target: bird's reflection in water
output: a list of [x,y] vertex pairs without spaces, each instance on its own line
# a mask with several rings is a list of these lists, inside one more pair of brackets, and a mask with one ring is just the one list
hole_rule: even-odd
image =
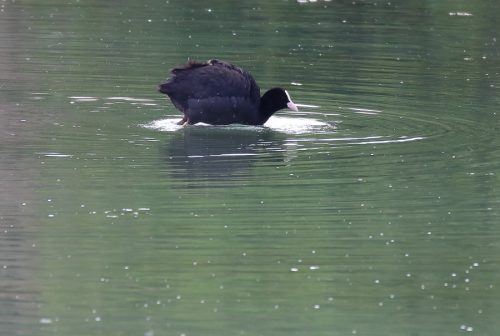
[[165,158],[169,166],[169,171],[174,178],[193,182],[193,186],[202,181],[215,183],[231,180],[243,179],[251,173],[251,169],[258,161],[263,160],[267,162],[283,162],[283,154],[281,150],[283,141],[277,133],[267,129],[254,127],[244,128],[216,127],[186,127],[176,132],[166,145],[165,152]]

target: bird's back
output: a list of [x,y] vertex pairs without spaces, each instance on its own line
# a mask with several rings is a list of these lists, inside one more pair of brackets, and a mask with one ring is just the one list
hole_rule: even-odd
[[257,118],[260,99],[260,89],[251,75],[244,70],[231,64],[218,60],[211,60],[207,62],[196,62],[192,61],[186,64],[172,69],[170,79],[160,87],[161,92],[167,94],[177,108],[184,112],[187,117],[193,122],[205,122],[212,123],[217,122],[229,123],[241,121],[250,123]]

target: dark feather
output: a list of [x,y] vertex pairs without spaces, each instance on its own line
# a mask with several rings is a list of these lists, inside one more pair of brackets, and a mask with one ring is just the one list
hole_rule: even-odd
[[250,73],[238,67],[223,61],[214,59],[206,62],[191,61],[184,65],[174,67],[170,72],[171,76],[166,83],[160,85],[160,92],[167,94],[175,106],[185,114],[185,120],[189,123],[203,122],[213,124],[228,124],[232,123],[261,124],[263,119],[260,109],[260,89]]

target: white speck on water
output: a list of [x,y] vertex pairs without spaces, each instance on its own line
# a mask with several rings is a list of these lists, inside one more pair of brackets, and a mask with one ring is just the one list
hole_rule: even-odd
[[464,16],[462,17],[470,16],[474,16],[470,13],[466,12],[449,12],[449,16]]
[[462,325],[461,324],[460,329],[464,331],[471,332],[473,331],[473,327],[464,325]]
[[292,272],[297,272],[300,270],[298,268],[294,268],[294,267],[289,270]]
[[312,270],[318,270],[320,267],[316,265],[312,265],[314,266],[310,266],[309,269]]
[[38,321],[42,324],[49,324],[53,323],[53,320],[49,318],[42,318]]
[[320,305],[318,304],[316,304],[312,307],[315,309],[320,309]]

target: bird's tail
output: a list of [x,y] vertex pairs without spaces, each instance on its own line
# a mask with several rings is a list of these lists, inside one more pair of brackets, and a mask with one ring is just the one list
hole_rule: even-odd
[[160,84],[158,88],[158,91],[164,94],[168,94],[170,92],[169,88],[169,84],[168,82],[166,83]]

